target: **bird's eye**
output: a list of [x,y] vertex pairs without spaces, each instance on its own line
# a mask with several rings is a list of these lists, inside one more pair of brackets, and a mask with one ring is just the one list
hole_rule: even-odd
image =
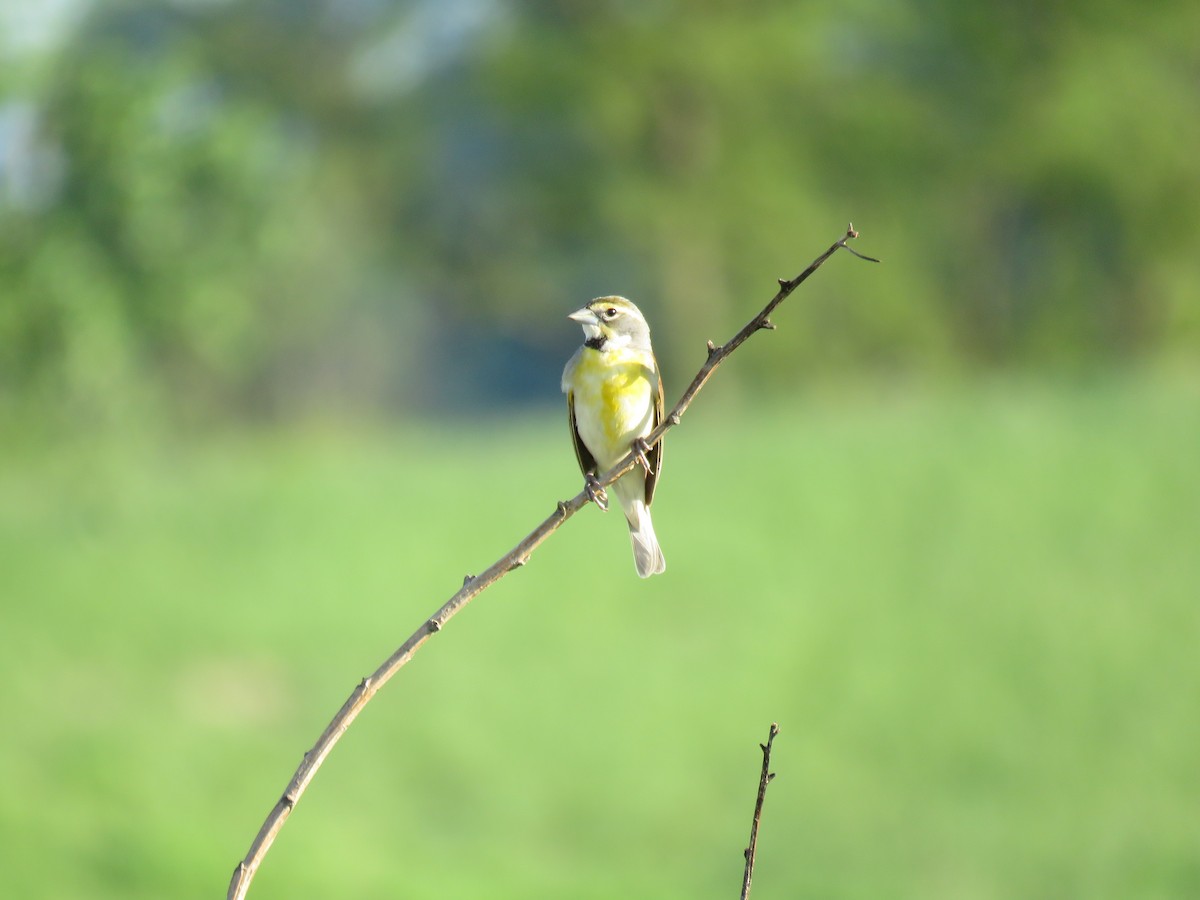
[[618,313],[617,309],[613,307],[610,307],[605,310],[604,314],[605,318],[610,319],[610,320],[616,317]]

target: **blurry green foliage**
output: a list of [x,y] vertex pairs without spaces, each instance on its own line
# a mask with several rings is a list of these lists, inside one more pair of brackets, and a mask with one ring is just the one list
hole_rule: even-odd
[[60,45],[8,67],[0,124],[0,387],[5,405],[87,424],[155,416],[182,422],[329,408],[371,411],[554,394],[557,365],[576,337],[561,316],[582,299],[608,291],[630,294],[648,309],[668,373],[689,368],[705,338],[719,339],[769,293],[774,276],[792,276],[854,219],[883,267],[847,266],[806,291],[804,313],[773,337],[783,352],[747,360],[736,374],[766,385],[794,382],[797,373],[876,369],[930,374],[999,365],[1073,366],[1194,355],[1200,345],[1200,186],[1193,155],[1200,143],[1199,8],[1187,3],[1011,4],[993,7],[932,0],[836,4],[518,0],[161,3],[102,1]]

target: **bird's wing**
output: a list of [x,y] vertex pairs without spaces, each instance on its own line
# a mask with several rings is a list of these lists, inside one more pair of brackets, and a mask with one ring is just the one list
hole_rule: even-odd
[[568,390],[567,394],[568,406],[569,425],[576,456],[581,469],[585,475],[589,472],[596,472],[597,464],[594,458],[581,439],[576,423],[575,408],[575,396],[573,390]]
[[[661,472],[663,453],[663,442],[661,439],[654,447],[649,450],[647,457],[652,470],[646,475],[645,484],[645,503],[647,508],[651,505],[658,478]],[[663,420],[664,414],[664,392],[661,377],[655,372],[657,387],[654,402],[654,410],[652,428],[657,428]]]
[[575,409],[575,395],[572,386],[584,350],[581,346],[572,356],[565,366],[562,379],[562,389],[567,397],[569,427],[576,456],[581,469],[585,475],[590,471],[595,472],[597,464],[594,458],[583,442],[579,434],[576,422]]

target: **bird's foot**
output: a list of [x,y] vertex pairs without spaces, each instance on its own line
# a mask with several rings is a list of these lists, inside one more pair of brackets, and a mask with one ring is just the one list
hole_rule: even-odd
[[600,484],[594,473],[589,472],[585,474],[585,491],[590,501],[594,503],[603,511],[608,511],[608,500],[607,495],[604,489]]
[[648,475],[653,475],[654,471],[648,459],[649,446],[643,438],[637,437],[632,441],[631,450],[638,462],[643,468]]

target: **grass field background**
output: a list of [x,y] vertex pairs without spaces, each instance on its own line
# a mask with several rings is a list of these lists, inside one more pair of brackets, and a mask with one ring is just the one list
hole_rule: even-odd
[[[714,384],[670,438],[655,518],[669,564],[665,577],[638,581],[620,519],[589,508],[450,624],[370,705],[327,762],[267,857],[250,897],[716,898],[737,896],[763,738],[771,721],[781,723],[760,843],[754,897],[880,898],[1187,897],[1200,891],[1200,381],[1132,376],[1065,385],[1015,381],[954,390],[849,391],[754,407]],[[560,415],[521,418],[519,422],[229,435],[187,445],[88,443],[37,451],[15,443],[0,452],[0,713],[0,865],[6,895],[25,898],[209,898],[217,896],[301,757],[349,692],[472,572],[482,570],[580,485]]]

